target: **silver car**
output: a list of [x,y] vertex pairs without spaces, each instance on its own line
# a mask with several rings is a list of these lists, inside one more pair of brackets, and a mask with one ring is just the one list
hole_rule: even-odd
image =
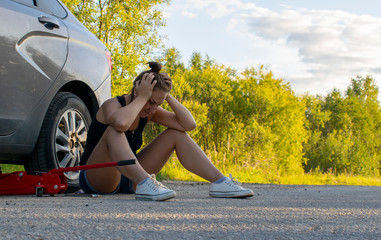
[[[53,168],[77,166],[83,153],[88,128],[92,118],[101,104],[107,99],[111,97],[111,58],[106,47],[70,13],[60,0],[0,0],[0,163],[23,164],[27,171],[46,171]],[[67,172],[66,176],[71,187],[76,187],[78,180],[78,172]]]

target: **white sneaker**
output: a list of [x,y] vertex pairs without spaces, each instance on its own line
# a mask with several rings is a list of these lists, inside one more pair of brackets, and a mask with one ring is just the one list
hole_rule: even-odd
[[230,174],[229,178],[226,177],[224,181],[220,183],[212,183],[210,189],[209,195],[212,197],[231,198],[239,198],[250,197],[254,195],[254,193],[252,190],[241,187],[241,183],[239,182]]
[[147,179],[144,183],[140,185],[138,184],[136,187],[135,197],[138,201],[139,200],[162,201],[170,199],[176,196],[176,195],[175,191],[169,189],[162,184],[156,180],[155,174],[151,174],[149,179]]

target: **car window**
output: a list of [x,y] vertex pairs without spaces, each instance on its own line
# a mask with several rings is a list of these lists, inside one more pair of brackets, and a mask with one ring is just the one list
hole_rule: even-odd
[[43,11],[51,14],[61,18],[65,18],[67,15],[66,11],[65,10],[58,1],[46,0],[36,0],[37,4],[37,7]]
[[17,2],[30,7],[36,8],[42,11],[58,17],[60,18],[64,18],[68,15],[66,11],[58,1],[52,0],[13,0],[11,1]]
[[35,2],[37,1],[34,0],[14,0],[12,1],[17,2],[27,6],[33,7],[35,6]]

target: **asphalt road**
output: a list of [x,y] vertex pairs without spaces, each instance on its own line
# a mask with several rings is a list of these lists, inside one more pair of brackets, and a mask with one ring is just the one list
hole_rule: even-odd
[[163,239],[167,240],[176,239],[381,239],[381,187],[345,186],[290,186],[243,184],[255,191],[255,197],[244,199],[215,199],[208,196],[209,183],[163,182],[168,186],[177,191],[176,199],[164,202],[135,201],[134,195],[106,195],[98,197],[82,194],[71,194],[39,197],[31,196],[0,196],[0,239]]

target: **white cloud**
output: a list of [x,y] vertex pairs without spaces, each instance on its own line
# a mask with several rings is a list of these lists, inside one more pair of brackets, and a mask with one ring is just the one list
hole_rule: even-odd
[[[293,47],[298,49],[298,55],[300,60],[307,68],[305,74],[297,77],[298,73],[290,73],[288,80],[300,85],[301,79],[304,79],[303,86],[309,85],[308,82],[315,83],[320,83],[321,87],[328,85],[330,89],[342,86],[347,86],[342,84],[343,79],[349,83],[349,79],[359,74],[367,74],[371,73],[372,69],[377,69],[381,61],[381,19],[368,16],[358,16],[339,11],[318,11],[303,9],[296,10],[284,10],[278,13],[276,12],[269,14],[258,16],[258,14],[241,16],[248,24],[245,30],[257,36],[285,47]],[[313,84],[311,88],[313,91]]]
[[[349,85],[350,78],[355,77],[359,74],[363,76],[369,74],[381,81],[381,18],[364,15],[350,14],[344,11],[297,9],[283,4],[281,9],[277,11],[259,7],[252,3],[248,3],[241,0],[189,0],[182,6],[189,12],[195,14],[205,13],[212,19],[222,18],[227,21],[226,31],[230,34],[239,34],[244,39],[251,38],[253,46],[248,46],[248,56],[241,56],[245,61],[246,65],[256,66],[258,62],[262,60],[264,64],[269,64],[274,73],[282,76],[285,80],[290,82],[295,91],[309,91],[315,93],[319,89],[326,92],[336,88],[343,90]],[[250,56],[250,48],[264,48],[262,56]]]
[[290,9],[293,7],[291,5],[281,4],[279,5],[284,8]]
[[198,15],[197,14],[192,12],[186,11],[182,11],[181,13],[182,15],[187,17],[190,18],[194,18]]
[[243,3],[239,0],[185,0],[180,2],[182,3],[180,4],[170,6],[174,9],[185,9],[189,12],[192,12],[197,15],[196,12],[205,11],[212,19],[224,17],[237,12],[248,7],[256,6],[251,3]]

